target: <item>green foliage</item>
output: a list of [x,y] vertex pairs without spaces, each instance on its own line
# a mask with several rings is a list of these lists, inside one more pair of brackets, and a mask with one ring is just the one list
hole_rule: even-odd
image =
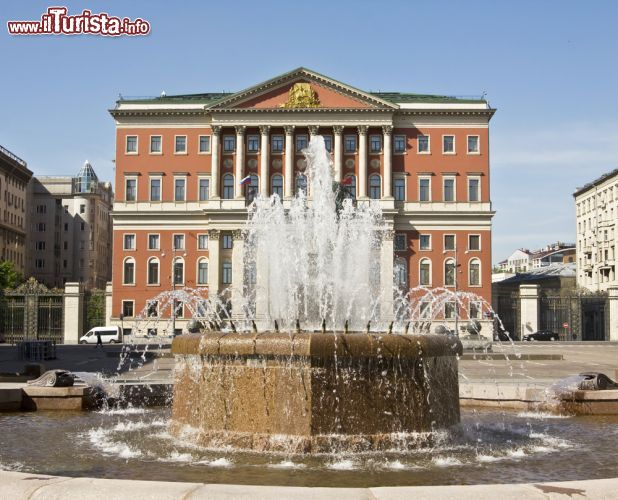
[[16,271],[13,262],[5,260],[0,261],[0,291],[9,288],[14,288],[24,282],[23,275]]
[[93,289],[85,294],[86,308],[86,312],[85,331],[87,331],[94,327],[105,325],[105,290]]

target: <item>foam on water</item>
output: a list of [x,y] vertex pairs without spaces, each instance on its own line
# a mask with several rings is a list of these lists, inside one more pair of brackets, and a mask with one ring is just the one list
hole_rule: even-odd
[[283,461],[276,463],[272,463],[268,464],[268,467],[272,468],[285,469],[297,469],[304,468],[307,466],[304,464],[300,463],[296,463],[290,460],[283,460]]
[[358,468],[358,464],[354,461],[350,459],[343,459],[334,461],[327,464],[327,469],[338,470],[354,470]]
[[123,442],[114,442],[110,437],[112,431],[100,428],[88,431],[87,435],[91,444],[105,454],[114,455],[123,459],[127,459],[140,457],[143,455],[141,451],[130,447],[129,445]]
[[446,457],[435,457],[431,460],[436,466],[443,467],[460,466],[464,465],[463,462],[455,457],[448,456]]
[[555,414],[547,412],[524,411],[526,412],[521,412],[517,414],[518,417],[528,419],[539,419],[543,420],[548,419],[562,419],[571,418],[571,416],[565,415]]

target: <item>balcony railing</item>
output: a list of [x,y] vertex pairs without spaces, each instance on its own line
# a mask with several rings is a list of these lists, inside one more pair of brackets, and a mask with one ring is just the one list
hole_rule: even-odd
[[17,162],[19,164],[24,167],[27,167],[27,163],[22,159],[17,156],[2,146],[0,144],[0,152],[4,154],[6,156]]

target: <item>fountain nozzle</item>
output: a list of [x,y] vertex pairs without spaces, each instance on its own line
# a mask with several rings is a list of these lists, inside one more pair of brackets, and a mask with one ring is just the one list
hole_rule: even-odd
[[296,332],[299,333],[301,332],[300,322],[298,318],[296,320]]
[[230,325],[232,329],[233,333],[237,333],[237,332],[234,322],[230,320]]
[[322,322],[322,333],[326,333],[326,319],[324,318]]
[[368,321],[366,328],[366,333],[369,333],[370,332],[371,322],[372,321]]
[[258,330],[256,324],[254,320],[252,320],[252,328],[254,333],[258,333]]
[[391,334],[393,333],[393,329],[394,321],[391,321],[390,325],[389,326],[388,333]]
[[407,334],[408,334],[410,323],[410,321],[408,321],[406,325],[404,333]]
[[346,319],[344,326],[344,333],[346,334],[348,333],[349,325],[349,320]]
[[277,320],[274,320],[274,327],[276,332],[279,332],[279,326]]

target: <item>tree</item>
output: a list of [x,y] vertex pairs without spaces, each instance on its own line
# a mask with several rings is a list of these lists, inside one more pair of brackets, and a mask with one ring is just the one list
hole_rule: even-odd
[[0,261],[0,291],[9,288],[15,288],[24,281],[23,275],[16,271],[13,262],[5,260]]

